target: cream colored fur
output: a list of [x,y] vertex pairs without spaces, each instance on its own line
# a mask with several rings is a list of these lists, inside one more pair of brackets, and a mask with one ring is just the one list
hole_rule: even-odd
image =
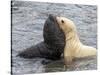
[[56,18],[60,28],[62,29],[64,33],[66,38],[66,42],[64,50],[64,56],[65,64],[72,62],[73,59],[76,58],[80,58],[85,57],[92,56],[96,55],[97,51],[96,48],[90,47],[91,46],[86,46],[81,43],[77,34],[77,32],[75,24],[74,24],[72,20],[71,22],[71,20],[64,17],[58,17]]

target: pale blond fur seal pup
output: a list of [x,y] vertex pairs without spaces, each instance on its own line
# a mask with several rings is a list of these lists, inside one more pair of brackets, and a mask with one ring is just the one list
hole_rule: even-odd
[[64,50],[64,57],[65,65],[68,65],[66,64],[71,63],[74,58],[80,58],[85,57],[92,56],[96,55],[97,51],[96,48],[95,48],[88,46],[84,45],[81,43],[77,34],[77,32],[75,24],[73,23],[74,22],[69,19],[64,17],[56,17],[57,23],[58,21],[59,26],[63,31],[65,35],[66,41],[65,47]]

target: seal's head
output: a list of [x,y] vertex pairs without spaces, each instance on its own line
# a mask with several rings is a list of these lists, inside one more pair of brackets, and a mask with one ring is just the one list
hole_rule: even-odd
[[56,19],[58,23],[60,28],[65,32],[75,31],[76,29],[76,27],[72,20],[69,19],[64,17],[56,17]]

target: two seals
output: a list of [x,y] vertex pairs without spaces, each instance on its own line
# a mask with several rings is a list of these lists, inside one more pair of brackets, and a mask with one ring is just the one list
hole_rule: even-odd
[[44,41],[43,41],[36,45],[29,48],[28,48],[22,52],[20,53],[19,54],[20,57],[29,58],[38,57],[45,58],[49,59],[54,60],[60,59],[60,57],[64,50],[64,55],[65,63],[66,65],[69,61],[70,63],[74,58],[79,57],[77,58],[90,56],[95,55],[96,55],[96,49],[92,47],[83,45],[80,41],[78,36],[77,33],[76,27],[73,22],[73,21],[70,20],[64,17],[59,17],[51,15],[50,14],[44,25],[43,33]]

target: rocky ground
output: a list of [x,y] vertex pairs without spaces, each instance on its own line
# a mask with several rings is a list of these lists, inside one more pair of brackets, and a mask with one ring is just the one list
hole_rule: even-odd
[[74,21],[77,27],[78,33],[80,37],[80,39],[84,44],[92,46],[97,48],[97,7],[95,6],[89,5],[85,5],[67,4],[62,4],[44,3],[37,2],[23,1],[13,1],[12,4],[12,41],[12,73],[15,75],[21,74],[36,73],[52,72],[69,71],[74,71],[91,70],[96,70],[97,68],[97,59],[96,57],[80,59],[76,59],[72,65],[72,66],[65,69],[64,70],[63,63],[63,59],[55,61],[51,61],[51,62],[47,64],[43,64],[45,63],[49,61],[49,60],[37,58],[31,59],[26,59],[18,57],[15,56],[21,51],[29,47],[38,43],[43,40],[43,27],[44,23],[48,16],[48,14],[52,14],[61,15],[66,17],[69,18]]

